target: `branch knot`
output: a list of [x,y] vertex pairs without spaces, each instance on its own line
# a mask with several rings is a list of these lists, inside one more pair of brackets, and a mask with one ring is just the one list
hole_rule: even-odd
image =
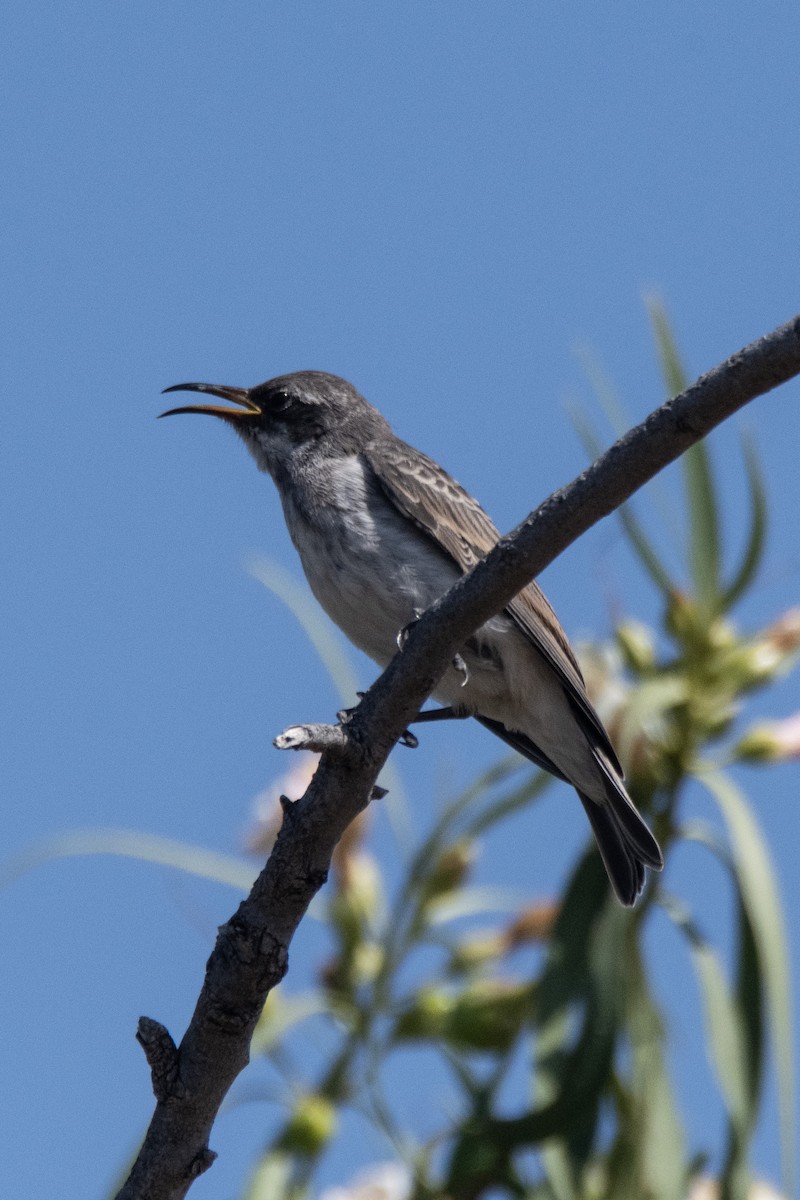
[[179,1078],[179,1052],[171,1036],[164,1025],[143,1015],[139,1020],[137,1028],[136,1039],[142,1047],[151,1070],[152,1087],[157,1101],[162,1102],[172,1097],[179,1098],[183,1096],[184,1090]]

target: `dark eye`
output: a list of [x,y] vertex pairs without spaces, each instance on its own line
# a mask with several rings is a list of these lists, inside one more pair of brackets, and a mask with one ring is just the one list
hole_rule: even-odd
[[293,421],[299,418],[305,407],[301,399],[296,393],[284,392],[274,393],[270,407],[272,416],[279,419],[285,419],[289,421]]
[[271,406],[274,414],[281,415],[289,413],[295,405],[295,399],[290,393],[282,392],[275,395]]

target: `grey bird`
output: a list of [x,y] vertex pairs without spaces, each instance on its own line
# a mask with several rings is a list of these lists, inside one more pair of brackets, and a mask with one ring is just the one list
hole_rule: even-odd
[[[397,651],[398,634],[494,546],[500,533],[478,503],[433,460],[399,439],[383,416],[346,380],[317,370],[284,375],[248,389],[191,382],[164,389],[210,394],[238,407],[196,403],[160,414],[207,413],[222,419],[240,434],[259,467],[274,479],[288,528],[315,599],[352,642],[384,668]],[[607,733],[588,697],[580,668],[562,627],[538,585],[531,581],[502,612],[471,636],[437,686],[434,697],[460,715],[469,714],[528,759],[578,790],[614,889],[622,905],[632,905],[644,886],[645,867],[662,868],[660,847],[626,793],[621,767]]]

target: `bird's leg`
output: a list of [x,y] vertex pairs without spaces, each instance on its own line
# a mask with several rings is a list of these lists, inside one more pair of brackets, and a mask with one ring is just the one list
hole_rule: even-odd
[[[404,730],[399,739],[399,743],[410,748],[417,748],[418,744],[418,740],[415,735],[408,730]],[[358,706],[357,705],[352,707],[339,710],[336,715],[340,725],[345,725],[355,712]],[[360,702],[365,693],[359,691],[356,694]]]
[[[452,706],[447,706],[429,710],[421,710],[412,720],[409,724],[420,724],[452,719],[464,719],[470,715],[467,711],[461,711]],[[419,744],[418,737],[407,728],[398,739],[400,744],[410,748],[417,748]]]
[[[398,649],[402,652],[412,628],[417,622],[422,614],[423,610],[415,607],[413,619],[398,632],[396,640]],[[462,677],[461,687],[464,687],[469,681],[469,672],[466,662],[460,654],[456,654],[452,661],[452,666]]]
[[434,709],[420,711],[411,723],[428,723],[452,719],[460,720],[465,719],[472,715],[467,710],[455,708],[454,706],[445,706]]
[[[465,719],[471,715],[468,711],[455,708],[454,706],[445,706],[434,709],[422,710],[412,720],[410,724],[430,723],[453,719],[458,720]],[[413,748],[418,747],[418,738],[407,728],[399,740],[401,744]]]
[[[424,723],[448,719],[462,719],[470,714],[461,712],[451,706],[421,712],[410,723]],[[424,611],[419,608],[414,608],[412,620],[398,632],[396,640],[398,649],[402,651],[412,628]],[[457,653],[452,662],[453,668],[463,676],[461,687],[465,686],[470,678],[467,666],[461,655]],[[399,743],[409,748],[417,748],[419,744],[418,738],[407,728],[399,737]],[[356,710],[356,706],[339,710],[336,715],[340,724],[345,725]],[[359,701],[363,698],[364,692],[356,692]]]
[[[435,709],[421,710],[412,720],[410,724],[435,722],[451,719],[466,719],[470,714],[466,711],[457,709],[452,706],[444,706]],[[417,748],[419,744],[418,739],[410,730],[405,729],[398,740],[400,744],[409,748]],[[346,724],[356,710],[357,706],[339,710],[336,715],[338,722],[342,725]],[[362,699],[365,693],[357,692],[358,700]]]

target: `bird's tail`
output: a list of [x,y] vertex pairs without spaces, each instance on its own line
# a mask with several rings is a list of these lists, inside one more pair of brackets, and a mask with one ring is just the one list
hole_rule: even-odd
[[509,730],[498,721],[478,715],[476,719],[493,733],[541,768],[575,787],[586,811],[603,861],[616,894],[623,905],[632,906],[643,889],[646,866],[659,871],[663,866],[663,858],[657,842],[630,799],[624,785],[621,770],[602,745],[591,745],[591,753],[603,778],[605,797],[596,801],[580,790],[576,783],[524,734]]
[[601,748],[595,747],[594,755],[604,775],[606,784],[606,802],[599,802],[579,791],[579,795],[591,825],[603,861],[617,896],[623,905],[630,906],[634,904],[644,885],[645,867],[662,870],[663,858],[657,841],[630,799],[620,776]]

